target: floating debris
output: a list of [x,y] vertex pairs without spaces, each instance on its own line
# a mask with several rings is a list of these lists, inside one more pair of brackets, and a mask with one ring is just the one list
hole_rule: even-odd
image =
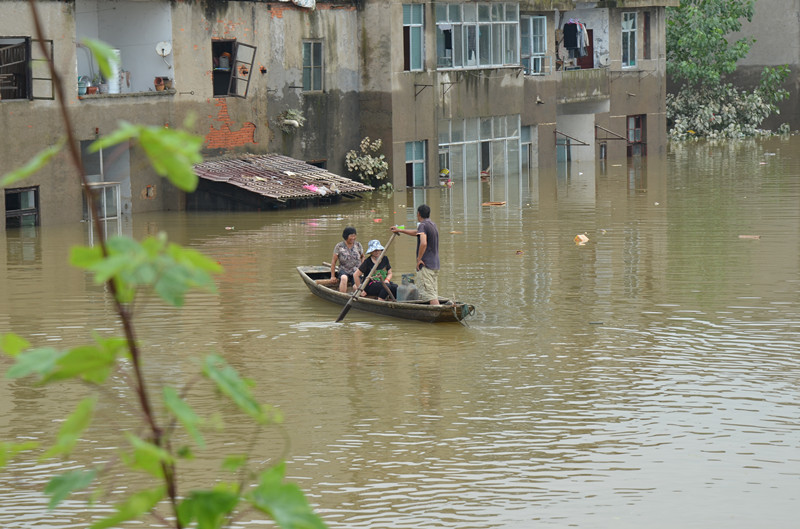
[[574,237],[574,240],[576,244],[581,245],[585,245],[589,240],[588,236],[584,233],[585,234],[579,234]]

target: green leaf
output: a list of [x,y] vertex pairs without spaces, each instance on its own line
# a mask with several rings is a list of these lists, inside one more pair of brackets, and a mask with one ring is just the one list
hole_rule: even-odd
[[203,161],[200,151],[204,140],[199,136],[193,135],[184,131],[166,128],[143,127],[140,133],[140,142],[146,153],[155,171],[159,174],[168,178],[172,184],[184,191],[191,192],[195,190],[197,186],[198,178],[192,166]]
[[88,151],[91,153],[98,152],[102,149],[106,149],[120,143],[133,140],[138,139],[140,132],[141,126],[135,125],[125,121],[120,121],[118,128],[111,133],[96,140],[90,144]]
[[112,528],[123,522],[137,518],[153,509],[158,502],[165,496],[166,492],[164,487],[159,487],[154,489],[142,491],[134,494],[125,501],[117,505],[117,513],[92,525],[89,529],[105,529]]
[[62,148],[65,142],[62,138],[58,143],[47,148],[40,152],[25,165],[22,167],[4,175],[0,181],[0,188],[7,187],[30,176],[39,170],[51,160]]
[[47,347],[30,350],[18,356],[15,364],[7,371],[6,376],[13,379],[26,377],[32,374],[37,374],[44,376],[53,369],[57,361],[64,353],[52,348]]
[[4,468],[10,460],[20,452],[31,450],[37,447],[39,443],[32,441],[28,441],[26,442],[20,443],[0,442],[0,469]]
[[30,347],[30,343],[23,338],[13,333],[9,333],[0,335],[0,350],[4,351],[8,355],[12,357],[16,357],[23,351]]
[[138,125],[122,122],[119,129],[113,133],[94,142],[90,147],[90,152],[95,152],[122,142],[138,139],[156,172],[161,175],[168,178],[176,187],[188,192],[194,191],[197,186],[198,178],[194,171],[194,165],[203,161],[201,150],[204,139],[200,136],[191,134],[183,130],[161,127]]
[[266,416],[263,407],[253,398],[248,384],[241,378],[236,370],[227,364],[223,358],[217,355],[208,355],[206,358],[203,374],[215,383],[219,391],[233,400],[241,410],[249,415],[257,421],[262,424],[266,422]]
[[101,284],[113,278],[118,288],[119,301],[127,302],[133,299],[137,288],[149,286],[166,302],[174,306],[182,306],[186,292],[192,288],[202,288],[211,292],[215,291],[215,285],[209,273],[221,272],[222,266],[194,250],[167,243],[165,233],[154,237],[148,237],[140,243],[128,237],[112,237],[107,241],[108,257],[104,258],[98,252],[83,248],[73,250],[72,263],[95,273],[95,282]]
[[81,470],[76,470],[52,477],[46,486],[44,492],[51,497],[48,508],[52,510],[62,501],[73,492],[78,490],[82,490],[89,486],[97,474],[96,470],[91,470],[87,471]]
[[70,258],[70,263],[74,266],[83,269],[89,270],[103,259],[102,251],[99,246],[92,247],[76,246],[71,249]]
[[118,354],[127,350],[127,343],[124,338],[115,337],[104,339],[95,336],[97,344],[93,345],[80,346],[69,350],[66,354],[57,359],[55,368],[42,379],[44,383],[78,377],[90,383],[100,384],[106,380],[115,365]]
[[171,465],[174,461],[173,456],[167,451],[159,447],[132,434],[127,433],[126,436],[134,449],[133,453],[122,457],[130,468],[144,471],[157,478],[163,478],[164,474],[163,469],[163,465]]
[[268,515],[283,529],[325,529],[326,525],[314,512],[301,490],[296,484],[283,482],[285,471],[285,463],[281,463],[261,474],[258,487],[248,496],[248,500],[257,508]]
[[245,455],[230,455],[225,458],[222,464],[222,469],[231,472],[236,472],[246,464],[249,458]]
[[111,64],[119,62],[119,59],[112,48],[104,42],[97,40],[86,38],[81,41],[85,45],[91,50],[98,63],[101,73],[105,79],[109,79],[112,74]]
[[93,415],[96,399],[92,398],[87,398],[80,402],[73,413],[70,415],[60,429],[56,444],[45,453],[43,459],[57,455],[64,455],[70,453],[72,449],[79,439],[80,435],[90,423]]
[[235,509],[239,501],[239,494],[226,490],[213,490],[211,491],[192,491],[189,496],[179,505],[178,516],[183,526],[189,526],[193,521],[197,521],[197,529],[219,529],[225,525],[227,516]]
[[204,439],[197,427],[202,424],[202,420],[196,415],[191,407],[180,397],[175,389],[166,385],[163,389],[164,401],[168,410],[181,422],[200,447],[205,447]]

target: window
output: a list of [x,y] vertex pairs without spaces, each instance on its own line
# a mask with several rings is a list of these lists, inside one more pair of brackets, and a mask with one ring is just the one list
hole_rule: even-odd
[[650,12],[644,12],[643,21],[643,58],[647,60],[651,59],[651,36],[650,38],[651,30],[651,23]]
[[[131,211],[130,165],[130,147],[128,142],[123,142],[107,149],[92,152],[90,148],[94,140],[85,140],[80,142],[81,157],[90,189],[94,194],[98,207],[98,214],[101,219],[107,219],[120,218]],[[90,221],[92,213],[84,196],[83,211],[83,218]]]
[[637,21],[635,12],[626,12],[622,14],[622,67],[632,67],[636,65],[636,44]]
[[546,43],[546,17],[542,16],[522,16],[520,25],[521,33],[521,60],[524,72],[526,75],[541,74],[545,72],[544,68],[545,54],[547,50]]
[[424,4],[403,4],[403,29],[404,71],[422,71],[424,52],[423,40]]
[[39,225],[39,189],[37,185],[36,187],[5,189],[6,228],[16,228]]
[[440,166],[446,161],[450,179],[461,182],[465,178],[480,178],[487,180],[495,174],[504,174],[511,168],[519,166],[520,122],[520,115],[509,115],[439,121],[438,128]]
[[[98,208],[98,214],[101,219],[117,218],[120,213],[120,183],[115,181],[107,181],[107,170],[104,164],[104,151],[90,152],[89,148],[94,140],[85,140],[80,142],[82,160],[89,184],[90,191],[94,193]],[[84,196],[84,219],[92,221],[92,213]]]
[[502,3],[457,4],[436,3],[437,43],[437,67],[441,69],[458,68],[473,68],[511,66],[519,64],[519,13],[518,4]]
[[411,187],[421,187],[426,185],[426,174],[425,161],[426,141],[416,141],[414,142],[406,142],[406,186]]
[[322,42],[318,41],[303,41],[303,91],[323,91],[323,71],[322,48]]
[[[47,64],[41,51],[40,41],[25,37],[0,37],[0,100],[43,99],[54,99],[54,93],[52,81]],[[53,40],[44,41],[51,57],[53,56]]]
[[628,156],[637,156],[646,155],[646,115],[634,115],[627,117],[627,146]]
[[252,46],[232,40],[214,39],[211,43],[213,71],[213,97],[236,97],[245,98],[248,92],[250,79],[256,48]]

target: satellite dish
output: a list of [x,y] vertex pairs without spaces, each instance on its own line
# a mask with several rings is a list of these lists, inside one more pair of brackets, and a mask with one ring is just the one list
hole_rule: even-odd
[[156,44],[156,51],[161,57],[165,57],[171,53],[172,46],[170,42],[162,41]]

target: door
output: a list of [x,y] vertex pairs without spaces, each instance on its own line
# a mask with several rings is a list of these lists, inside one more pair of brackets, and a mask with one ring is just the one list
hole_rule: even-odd
[[577,65],[582,69],[590,69],[594,68],[594,61],[593,38],[593,30],[587,28],[588,41],[585,48],[586,52],[586,55],[582,57],[578,57],[576,60]]

